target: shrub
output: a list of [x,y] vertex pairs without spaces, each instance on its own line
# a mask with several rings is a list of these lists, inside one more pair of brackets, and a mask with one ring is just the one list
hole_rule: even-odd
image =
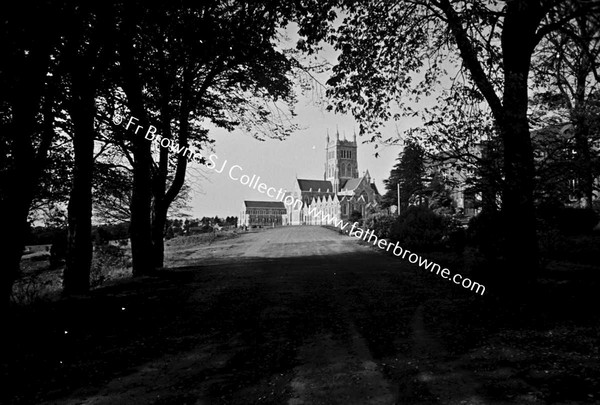
[[390,215],[386,213],[376,213],[367,217],[364,222],[364,227],[368,229],[373,230],[376,235],[381,238],[391,238],[392,228],[398,216]]
[[128,266],[128,261],[123,250],[117,246],[106,244],[108,245],[100,245],[96,246],[93,257],[90,275],[90,283],[91,287],[96,287],[109,280],[114,273],[120,270],[126,269]]
[[459,219],[455,216],[450,216],[446,217],[443,217],[446,236],[443,238],[445,242],[446,247],[456,252],[463,252],[466,246],[467,239],[466,232],[461,223]]
[[58,267],[64,261],[66,257],[67,245],[67,231],[63,230],[54,234],[52,241],[52,245],[50,251],[50,257],[49,259],[50,263],[50,267],[53,269]]
[[469,220],[467,234],[467,243],[476,248],[485,256],[489,258],[494,257],[499,255],[501,249],[502,239],[501,235],[502,223],[500,213],[496,212],[483,212]]
[[560,209],[548,210],[540,213],[541,219],[548,224],[549,227],[553,227],[564,233],[573,235],[590,233],[598,223],[599,218],[597,213],[593,209],[571,208],[558,208]]
[[543,267],[551,260],[549,259],[560,257],[562,253],[566,250],[567,241],[563,233],[554,228],[540,227],[538,224],[538,243],[540,250],[540,258]]
[[361,212],[355,210],[351,212],[351,213],[349,216],[349,222],[352,223],[357,222],[360,224],[362,224],[362,216]]
[[423,251],[427,251],[439,249],[444,246],[448,231],[447,227],[448,223],[444,218],[436,214],[431,210],[423,206],[410,206],[396,220],[392,226],[391,231],[391,238],[399,241],[412,249]]
[[41,272],[36,272],[25,275],[14,283],[11,295],[11,302],[24,305],[30,305],[39,302],[53,283],[51,279],[47,277]]

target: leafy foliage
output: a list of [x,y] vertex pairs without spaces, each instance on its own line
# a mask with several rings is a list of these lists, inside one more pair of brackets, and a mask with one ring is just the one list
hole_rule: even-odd
[[390,177],[384,181],[386,192],[383,198],[383,206],[397,205],[397,188],[400,184],[400,204],[401,208],[408,206],[409,201],[422,200],[424,189],[425,166],[424,165],[424,151],[422,147],[414,142],[409,142],[405,147],[397,160],[398,162],[394,167],[390,173]]
[[368,229],[373,230],[374,234],[381,238],[390,238],[392,234],[392,229],[394,224],[397,219],[397,215],[392,215],[382,212],[378,212],[370,215],[366,218],[364,223],[364,227]]
[[[539,135],[538,146],[545,159],[540,169],[542,179],[546,180],[542,188],[551,188],[551,183],[562,185],[560,198],[563,203],[568,201],[571,196],[581,200],[585,206],[591,207],[594,193],[600,191],[594,184],[594,179],[600,176],[600,160],[599,149],[594,147],[600,142],[600,89],[599,85],[600,53],[600,39],[597,35],[600,24],[600,19],[597,14],[587,13],[576,17],[545,37],[533,62],[535,85],[532,106],[531,122]],[[564,184],[571,182],[572,186],[568,196],[564,191]],[[547,190],[546,195],[551,194],[553,190]]]
[[398,217],[392,226],[390,236],[392,239],[400,241],[408,249],[419,251],[429,251],[443,249],[448,235],[451,230],[451,222],[443,217],[434,213],[432,210],[424,206],[410,206]]
[[114,277],[115,273],[120,270],[122,271],[130,267],[130,262],[124,252],[120,247],[107,244],[97,245],[93,257],[90,275],[90,283],[91,287],[97,287]]
[[494,259],[500,254],[502,245],[502,217],[497,211],[482,211],[480,214],[470,219],[467,231],[467,240],[469,244],[475,247],[488,259]]
[[449,216],[455,213],[455,203],[449,190],[444,183],[444,180],[442,176],[439,172],[435,172],[430,183],[426,188],[425,193],[427,197],[428,206],[435,214],[443,216]]

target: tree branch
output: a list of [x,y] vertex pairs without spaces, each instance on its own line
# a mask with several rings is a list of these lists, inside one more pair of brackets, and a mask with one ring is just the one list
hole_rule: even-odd
[[485,73],[477,56],[477,53],[460,20],[456,12],[448,0],[441,0],[438,2],[434,2],[444,13],[447,17],[450,28],[455,38],[459,51],[464,62],[470,73],[473,80],[487,101],[496,119],[502,121],[503,107],[500,99],[496,93],[493,86],[488,77]]

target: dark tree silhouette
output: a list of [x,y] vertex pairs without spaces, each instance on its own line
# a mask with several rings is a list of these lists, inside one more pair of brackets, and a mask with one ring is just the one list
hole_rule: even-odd
[[571,154],[572,160],[568,166],[562,168],[564,180],[575,179],[574,194],[581,199],[583,207],[591,207],[594,193],[594,180],[600,173],[599,169],[600,159],[592,145],[600,139],[600,62],[600,38],[598,34],[600,27],[600,15],[591,13],[578,16],[547,36],[541,43],[540,50],[533,62],[533,69],[538,87],[532,104],[539,110],[532,120],[534,125],[542,130],[556,125],[555,121],[557,116],[563,121],[557,124],[572,124],[565,140],[572,141],[572,145],[566,145],[565,149],[570,149],[576,153]]
[[67,5],[65,12],[67,28],[64,57],[62,62],[69,86],[67,106],[72,123],[73,136],[74,165],[71,192],[68,208],[68,232],[67,259],[63,279],[63,291],[66,295],[87,293],[90,286],[89,282],[92,257],[92,191],[94,160],[94,141],[97,137],[96,122],[97,113],[96,98],[103,83],[109,65],[112,61],[113,47],[114,9],[106,4],[96,6],[76,3]]
[[400,209],[407,207],[411,199],[422,200],[422,196],[424,191],[424,181],[425,173],[423,148],[413,142],[408,142],[399,156],[397,160],[398,162],[390,172],[390,177],[384,181],[386,192],[384,196],[384,201],[387,206],[398,205],[397,189],[398,183],[400,186]]
[[[599,15],[600,3],[582,0],[564,1],[523,0],[490,2],[466,2],[449,0],[381,2],[343,0],[329,5],[341,5],[348,16],[329,36],[325,25],[302,47],[306,47],[327,36],[341,53],[329,84],[333,87],[329,94],[333,97],[332,110],[351,113],[359,120],[361,134],[370,133],[372,142],[381,138],[378,129],[382,122],[392,118],[396,112],[391,109],[399,106],[399,114],[413,115],[406,102],[416,97],[427,96],[446,73],[447,64],[453,64],[476,94],[487,104],[501,140],[503,153],[502,232],[505,236],[504,255],[508,263],[501,267],[512,276],[530,280],[535,277],[539,268],[533,194],[534,163],[528,116],[528,80],[531,69],[531,61],[537,46],[542,39],[578,16],[588,14]],[[325,20],[321,12],[314,19]]]
[[[283,117],[280,100],[289,104],[292,100],[290,73],[293,66],[291,60],[284,54],[276,49],[272,41],[278,29],[291,18],[293,9],[278,3],[266,2],[241,2],[233,4],[215,1],[184,8],[179,3],[167,3],[147,7],[140,4],[126,6],[123,17],[120,53],[123,76],[123,87],[129,109],[146,134],[152,123],[158,135],[178,151],[192,146],[198,150],[210,141],[207,130],[201,126],[199,118],[209,119],[216,125],[231,130],[239,125],[247,130],[255,128],[255,136],[285,137],[293,127],[290,123],[274,117]],[[163,266],[164,254],[164,236],[168,211],[184,185],[190,155],[174,152],[169,148],[158,148],[158,160],[154,165],[148,142],[141,132],[132,138],[134,163],[132,210],[132,240],[134,274],[143,274]],[[150,259],[135,260],[138,254],[137,246],[149,246]],[[271,101],[274,113],[270,112],[264,101]],[[150,114],[157,119],[149,120]]]
[[61,54],[62,19],[60,9],[46,3],[33,3],[16,3],[4,9],[1,17],[0,40],[0,51],[3,56],[0,62],[0,209],[5,215],[4,226],[12,232],[10,237],[4,238],[0,244],[0,255],[3,263],[0,275],[0,285],[2,297],[1,309],[7,308],[14,279],[18,276],[29,211],[36,192],[36,187],[45,167],[49,150],[55,137],[54,120],[56,113],[56,101],[59,97],[59,77],[53,56]]

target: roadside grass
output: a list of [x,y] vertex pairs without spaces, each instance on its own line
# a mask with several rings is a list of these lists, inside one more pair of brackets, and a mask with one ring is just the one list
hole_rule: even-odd
[[167,240],[165,243],[166,246],[178,247],[181,246],[188,246],[202,244],[210,244],[216,241],[226,240],[238,237],[238,230],[230,230],[226,231],[210,232],[186,236],[180,236]]
[[160,278],[132,279],[90,291],[89,297],[65,298],[49,302],[36,302],[30,305],[14,307],[7,322],[11,332],[7,336],[0,372],[5,387],[0,394],[0,403],[23,404],[39,403],[71,393],[75,390],[107,381],[112,375],[125,372],[147,360],[166,353],[174,352],[192,347],[195,341],[185,337],[201,330],[204,324],[190,318],[190,311],[181,312],[187,307],[186,294],[182,294],[189,279],[179,275],[165,276]]
[[[11,304],[19,306],[25,306],[59,299],[62,289],[62,278],[65,265],[62,264],[55,268],[50,267],[49,254],[35,254],[23,256],[21,263],[21,276],[14,282],[11,298]],[[93,254],[90,275],[90,283],[91,289],[97,288],[111,282],[131,277],[131,252],[129,248],[124,248],[110,244],[105,246],[95,246]]]
[[483,385],[483,391],[490,400],[501,401],[517,400],[521,403],[597,403],[600,399],[600,355],[599,351],[600,321],[598,294],[598,268],[591,272],[577,274],[560,271],[547,273],[535,286],[526,300],[512,303],[505,298],[467,296],[462,292],[451,291],[437,280],[431,280],[433,289],[439,283],[439,298],[429,301],[424,312],[426,328],[441,340],[448,353],[459,358],[460,367],[475,374]]
[[[21,262],[21,277],[14,282],[11,302],[15,305],[29,305],[39,302],[58,299],[62,288],[62,276],[64,268],[64,264],[55,269],[51,268],[48,260],[50,255],[46,250],[46,245],[28,246],[31,253],[24,255]],[[128,244],[123,245],[119,243],[111,241],[108,245],[95,247],[91,266],[90,283],[92,289],[114,282],[131,278],[131,250]],[[212,243],[238,237],[238,231],[232,230],[177,237],[166,241],[164,246],[186,247]]]

